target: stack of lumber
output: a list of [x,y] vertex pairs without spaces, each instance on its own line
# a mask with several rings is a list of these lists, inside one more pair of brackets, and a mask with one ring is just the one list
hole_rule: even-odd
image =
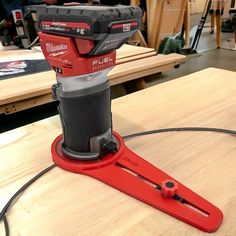
[[[177,54],[162,55],[158,55],[154,49],[127,45],[123,45],[120,49],[117,50],[117,65],[109,72],[108,77],[111,86],[132,80],[138,80],[144,76],[166,71],[170,70],[179,66],[180,63],[185,60],[185,56]],[[54,71],[48,71],[44,72],[40,72],[35,74],[26,75],[10,79],[0,80],[0,114],[2,113],[9,114],[32,107],[47,103],[52,101],[51,92],[51,87],[56,81]],[[1,57],[7,58],[9,53],[12,57],[17,51],[11,53],[1,51]],[[19,50],[19,55],[23,55],[25,50]],[[34,52],[30,52],[25,52],[25,55],[29,53],[31,58]],[[15,59],[17,59],[17,55],[15,55]],[[143,88],[146,86],[143,83]]]

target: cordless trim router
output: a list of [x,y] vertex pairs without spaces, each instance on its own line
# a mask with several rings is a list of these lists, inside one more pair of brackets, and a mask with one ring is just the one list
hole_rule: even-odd
[[183,221],[204,231],[211,232],[217,230],[223,219],[222,211],[171,177],[143,159],[126,147],[121,136],[112,130],[112,123],[110,93],[110,89],[106,74],[115,66],[115,50],[119,47],[140,28],[142,12],[140,8],[120,5],[114,7],[102,6],[82,6],[64,7],[52,6],[40,8],[38,12],[40,30],[39,35],[43,52],[47,60],[56,73],[57,83],[52,86],[53,97],[60,102],[58,109],[60,116],[63,130],[63,134],[56,138],[52,145],[52,156],[55,163],[60,167],[69,171],[90,176],[103,182],[135,198]]

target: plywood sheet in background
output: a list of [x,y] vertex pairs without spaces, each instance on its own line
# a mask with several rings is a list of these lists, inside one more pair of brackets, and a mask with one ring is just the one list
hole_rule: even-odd
[[187,6],[188,0],[171,0],[167,1],[159,0],[154,1],[150,0],[147,0],[147,19],[148,41],[148,46],[154,48],[158,50],[159,46],[160,40],[168,36],[172,36],[181,31],[181,27],[183,23],[184,16]]
[[165,1],[164,5],[162,21],[160,32],[161,36],[161,38],[175,34],[181,31],[181,27],[183,23],[183,19],[186,7],[187,1],[188,0],[173,0],[171,1]]
[[206,2],[206,0],[190,0],[190,14],[195,14],[202,13]]

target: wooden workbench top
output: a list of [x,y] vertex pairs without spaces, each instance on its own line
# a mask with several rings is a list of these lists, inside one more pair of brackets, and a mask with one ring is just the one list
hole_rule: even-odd
[[[63,235],[130,235],[134,236],[139,235],[206,235],[206,234],[168,215],[122,193],[94,179],[77,174],[69,173],[57,167],[36,182],[24,192],[8,212],[11,235],[41,235]],[[140,131],[169,127],[197,126],[227,128],[236,130],[236,72],[210,68],[199,72],[113,100],[112,105],[114,129],[122,135]],[[127,141],[127,145],[134,151],[202,196],[221,209],[224,215],[224,222],[217,232],[210,235],[236,235],[236,227],[235,223],[236,215],[236,137],[224,134],[197,132],[186,132],[184,133],[172,133],[146,136],[137,138]],[[50,144],[61,131],[59,117],[55,116],[2,134],[0,136],[0,209],[17,189],[42,169],[52,164],[50,149]],[[3,223],[0,223],[0,235],[4,235]]]
[[[127,45],[126,44],[117,50],[116,65],[108,74],[108,79],[111,86],[149,75],[173,69],[185,60],[185,56],[174,53],[167,55],[156,54],[158,53],[151,48],[149,48]],[[47,71],[24,75],[9,79],[0,80],[0,114],[5,113],[7,114],[50,102],[52,101],[51,92],[51,87],[56,81],[55,76],[56,78],[55,72],[51,70],[52,71]],[[15,50],[1,51],[0,49],[0,62],[16,60],[44,58],[42,52],[30,50]]]

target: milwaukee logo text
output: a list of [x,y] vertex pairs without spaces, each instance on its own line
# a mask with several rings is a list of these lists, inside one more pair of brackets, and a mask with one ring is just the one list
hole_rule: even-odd
[[47,52],[53,52],[61,50],[67,50],[68,48],[67,44],[61,44],[63,43],[55,45],[52,43],[46,43],[46,48]]

